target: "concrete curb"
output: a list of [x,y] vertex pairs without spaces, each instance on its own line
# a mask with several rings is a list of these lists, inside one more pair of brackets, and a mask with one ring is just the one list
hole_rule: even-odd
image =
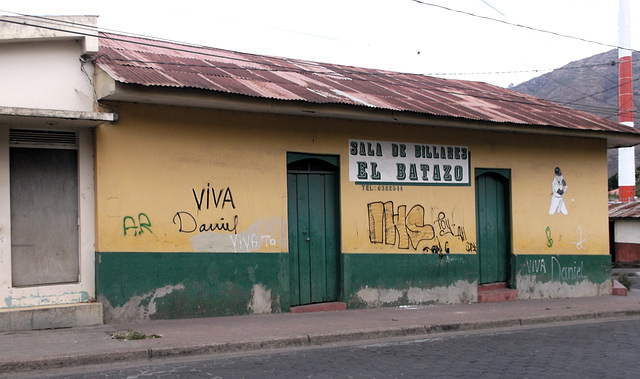
[[346,330],[327,333],[306,334],[281,337],[270,337],[263,339],[196,345],[173,346],[153,348],[141,348],[111,352],[100,352],[69,356],[50,357],[33,360],[6,362],[0,362],[0,373],[20,372],[122,362],[130,362],[175,357],[192,356],[278,349],[294,347],[317,346],[334,343],[363,341],[385,338],[420,336],[457,332],[486,330],[510,327],[523,327],[536,325],[589,320],[596,320],[640,316],[640,310],[624,310],[622,311],[606,311],[523,318],[508,318],[500,320],[479,321],[444,324],[404,326]]
[[614,318],[633,317],[640,316],[640,310],[624,310],[622,311],[603,311],[595,312],[595,318],[597,319]]
[[64,356],[56,357],[51,357],[21,361],[6,362],[0,363],[0,372],[4,374],[12,372],[20,372],[37,370],[56,369],[68,367],[79,366],[108,363],[125,362],[129,362],[148,358],[148,353],[147,349],[132,350],[119,352],[113,352],[91,353],[83,355]]

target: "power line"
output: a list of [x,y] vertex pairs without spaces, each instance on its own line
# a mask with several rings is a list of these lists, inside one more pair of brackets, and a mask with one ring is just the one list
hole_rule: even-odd
[[[538,32],[550,34],[556,36],[577,40],[584,42],[591,43],[603,46],[612,47],[618,49],[624,49],[633,52],[638,52],[640,51],[629,48],[624,48],[617,45],[608,44],[583,38],[564,34],[542,29],[532,27],[502,20],[491,17],[478,15],[473,13],[459,10],[440,5],[429,3],[419,0],[411,0],[422,5],[434,7],[457,13],[463,14],[474,17],[504,24],[511,26],[518,27]],[[569,103],[562,103],[565,104],[571,104],[582,99],[594,96],[598,94],[609,90],[604,90],[590,95],[586,95],[579,99]],[[500,12],[489,4],[482,0],[486,4],[495,10],[502,14],[502,12]],[[577,92],[581,92],[573,88],[567,87]],[[556,79],[551,77],[552,80],[557,82]],[[567,86],[559,82],[558,82],[560,85]],[[517,73],[515,72],[504,72],[507,73]],[[533,70],[531,71],[535,72],[538,70]],[[490,72],[485,74],[491,74]]]
[[[331,64],[322,65],[315,62],[299,60],[306,65],[316,66],[322,69],[318,71],[306,70],[294,70],[289,66],[284,66],[269,62],[257,62],[253,60],[226,56],[192,49],[212,49],[207,47],[195,45],[188,45],[183,43],[159,39],[154,41],[182,44],[183,48],[178,48],[174,46],[167,46],[152,42],[134,41],[122,37],[147,39],[147,37],[142,37],[112,34],[103,32],[99,37],[111,40],[176,51],[196,54],[246,63],[258,64],[271,68],[265,69],[251,68],[255,70],[293,72],[304,74],[318,74],[325,75],[331,73],[326,71],[327,66],[340,66],[344,72],[355,75],[360,75],[369,77],[402,76],[402,81],[423,84],[423,82],[410,77],[418,74],[409,74],[378,70],[379,72],[363,71],[355,69],[344,70],[347,66]],[[85,25],[72,22],[44,17],[35,17],[45,22],[49,22],[55,26],[36,25],[4,19],[0,19],[0,21],[32,27],[42,28],[85,36],[95,37],[95,31],[99,29],[92,25]],[[507,100],[504,94],[489,96],[486,92],[448,82],[443,86],[450,90],[430,88],[431,91],[508,102],[532,105],[534,104],[522,98],[514,97],[518,100]],[[197,65],[161,62],[136,61],[140,63],[171,64],[178,66],[193,67],[212,67],[205,65]],[[58,24],[80,26],[87,28],[91,33],[74,30],[64,29]],[[408,88],[420,91],[423,87],[404,84],[395,84]],[[219,68],[228,69],[240,68],[240,66],[232,67],[215,66]],[[269,57],[273,59],[278,59],[290,63],[289,59],[283,58]],[[460,89],[466,92],[454,92],[449,89]],[[480,92],[480,95],[471,95],[469,91]],[[100,55],[93,59],[107,58]],[[254,55],[256,54],[238,53],[245,55]],[[137,62],[134,60],[125,60],[129,62]],[[387,83],[378,81],[382,85]],[[589,65],[594,67],[602,65]],[[540,106],[537,102],[535,105]],[[25,17],[31,16],[21,15]]]
[[[289,67],[267,62],[258,62],[251,60],[235,57],[224,56],[210,52],[196,51],[192,48],[205,49],[210,49],[205,47],[192,45],[184,45],[183,43],[184,48],[171,47],[151,42],[136,41],[134,42],[121,36],[113,34],[102,33],[101,38],[122,42],[130,43],[157,48],[161,48],[180,52],[184,52],[207,56],[246,63],[258,64],[275,69],[280,69],[285,72],[293,72],[309,74],[327,74],[327,71],[293,70]],[[58,28],[59,20],[42,17],[40,19],[51,21],[55,26],[33,25],[26,22],[21,22],[4,19],[0,19],[0,22],[4,22],[26,26],[70,33],[85,36],[95,36],[95,34],[72,30]],[[392,72],[384,72],[374,73],[369,71],[351,70],[344,70],[351,74],[370,76],[389,76]],[[413,79],[409,79],[406,75],[420,75],[418,74],[413,74],[393,73],[397,75],[404,76],[403,80],[409,81],[420,82]],[[315,62],[305,61],[301,61],[308,65],[315,66],[325,69],[326,67]],[[462,89],[463,87],[457,86],[447,83],[445,87]],[[137,61],[147,63],[168,64],[164,62],[159,62]],[[188,66],[199,67],[196,65],[187,65],[175,63],[176,66]],[[83,25],[91,28],[92,31],[97,28],[87,25]],[[272,58],[287,61],[287,59],[270,57]],[[467,92],[458,94],[469,96]],[[256,55],[254,54],[240,53],[246,55]],[[419,87],[413,87],[413,89],[422,89]],[[474,90],[465,87],[464,90]],[[100,59],[100,55],[93,59]],[[136,62],[133,60],[126,60],[130,62]],[[329,67],[334,64],[328,64]],[[191,47],[190,50],[187,46]]]
[[504,16],[505,16],[504,13],[503,13],[496,8],[491,5],[484,0],[481,0],[482,2],[497,12]]
[[520,24],[510,22],[494,18],[480,15],[465,11],[455,9],[440,5],[429,3],[419,0],[411,0],[422,5],[429,6],[442,9],[453,12],[500,23],[512,26],[552,35],[584,42],[591,43],[612,48],[623,49],[634,52],[640,52],[640,51],[625,47],[621,47],[617,45],[609,44],[569,35],[542,29],[532,27]]
[[607,66],[613,66],[617,64],[617,62],[613,62],[607,63],[575,66],[546,69],[515,70],[509,71],[492,71],[480,72],[448,73],[425,73],[422,75],[437,76],[455,76],[478,75],[487,75],[512,74],[527,73],[548,72],[562,70],[572,70],[577,69],[598,67]]
[[[561,103],[564,105],[568,105],[584,99],[590,97],[612,90],[617,89],[621,86],[618,84],[616,85],[611,87],[597,92],[590,95],[586,96],[567,102]],[[632,83],[637,82],[640,78],[637,78],[633,80],[632,79]]]
[[[33,18],[50,22],[54,24],[66,24],[76,26],[81,26],[92,31],[97,30],[105,32],[112,32],[117,34],[180,44],[197,48],[207,48],[206,46],[186,43],[179,41],[159,38],[151,36],[95,27],[96,26],[83,24],[41,16],[34,16],[8,11],[0,10],[0,12],[13,14],[25,18]],[[464,14],[480,18],[537,31],[597,44],[615,48],[622,48],[615,45],[610,45],[577,37],[569,36],[541,29],[534,28],[497,19],[485,16],[481,16],[475,14],[417,0],[411,0],[423,5],[441,8],[450,11]],[[472,73],[424,73],[424,75],[439,76],[454,76],[477,75],[506,74],[511,74],[533,72],[540,72],[557,70],[559,69],[534,69],[530,70],[484,72]],[[53,30],[72,32],[67,30],[61,30],[57,28],[10,21],[0,19],[1,21],[28,26],[41,27]],[[639,51],[626,48],[628,50],[638,52]],[[315,63],[307,61],[305,63]],[[154,46],[158,48],[163,46]],[[242,53],[246,55],[251,53]],[[230,57],[226,59],[235,59]],[[93,35],[91,34],[82,34],[85,35]]]
[[[201,45],[191,44],[174,40],[164,39],[146,35],[124,32],[111,29],[99,28],[95,26],[72,22],[48,17],[27,15],[8,11],[0,10],[0,12],[8,13],[17,15],[26,19],[33,18],[54,24],[64,24],[82,28],[92,31],[110,32],[121,35],[179,44],[196,48],[202,48],[206,49],[210,47]],[[564,67],[553,69],[539,69],[485,72],[449,73],[423,73],[423,75],[434,76],[455,76],[478,75],[509,74],[540,72],[548,72],[556,70],[561,70],[605,66],[609,64],[595,64],[591,65],[568,67]],[[57,27],[38,25],[33,25],[26,22],[20,22],[0,19],[0,21],[15,24],[34,27],[39,27],[51,30],[72,33],[87,36],[94,36],[95,33],[82,33],[75,31],[61,29]],[[417,0],[412,0],[424,5],[428,5],[443,8],[449,10],[517,26],[521,25],[509,23],[504,21],[483,16],[478,16],[468,12],[460,11],[437,5],[427,3]],[[255,63],[255,62],[232,57],[222,57],[226,59]],[[172,50],[188,52],[199,54],[205,53],[195,51],[170,48]],[[152,47],[161,48],[166,48],[166,47],[154,44],[145,44]],[[306,64],[314,65],[316,62],[305,61]],[[386,71],[383,75],[387,75],[391,72]],[[240,53],[242,54],[255,55],[250,53]],[[212,54],[204,54],[219,57]],[[612,62],[611,65],[617,64]],[[287,58],[279,58],[285,60]],[[547,33],[557,34],[552,32]],[[539,31],[543,30],[533,29]]]
[[[147,35],[126,32],[113,29],[104,28],[93,25],[84,24],[67,20],[44,16],[29,15],[25,14],[2,10],[0,12],[15,15],[14,17],[25,19],[25,22],[13,22],[6,20],[0,19],[0,21],[5,22],[34,27],[41,27],[52,30],[56,30],[58,29],[50,29],[53,28],[40,25],[33,25],[25,23],[33,19],[40,20],[45,23],[49,23],[55,25],[70,25],[93,32],[97,31],[106,32],[110,32],[123,35],[168,42],[194,46],[195,47],[204,47],[173,40],[159,38]],[[94,36],[95,33],[83,34],[85,33],[75,33],[79,35],[90,36]],[[70,33],[74,33],[74,31],[64,30],[59,30],[60,31],[65,31]]]
[[[161,39],[144,35],[115,31],[109,29],[97,28],[94,26],[39,16],[32,16],[0,10],[2,12],[16,14],[26,18],[32,17],[46,22],[50,22],[56,26],[34,25],[24,22],[20,22],[0,19],[0,21],[4,22],[33,27],[39,27],[51,30],[72,33],[87,36],[94,36],[94,33],[82,33],[74,30],[60,29],[56,24],[64,24],[83,27],[88,30],[93,31],[98,30],[103,32],[110,31],[123,36],[129,36],[166,42],[175,43],[196,48],[201,48],[205,49],[209,48],[201,45],[186,44],[182,42],[171,40]],[[539,69],[515,71],[480,72],[474,73],[425,73],[422,75],[437,76],[457,76],[472,75],[495,74],[507,74],[561,70],[605,66],[609,64],[596,64],[591,65],[568,67],[563,67],[555,69]],[[157,48],[165,48],[173,50],[193,53],[249,63],[256,63],[253,61],[242,59],[235,57],[221,56],[210,53],[204,53],[200,51],[196,51],[163,46],[157,44],[137,42],[139,44]],[[370,75],[374,75],[374,73],[355,70],[350,70],[350,73],[361,73]],[[105,37],[112,40],[116,40],[124,42],[131,42],[128,40],[119,39],[116,37]],[[316,65],[320,67],[325,67],[313,62],[305,61],[305,64]],[[388,75],[392,72],[386,71],[377,75]],[[273,58],[287,60],[284,58],[270,57]],[[255,55],[248,53],[240,53],[242,54]],[[262,61],[261,64],[269,64]],[[272,64],[274,67],[279,65]]]
[[[276,69],[282,69],[282,71],[297,72],[289,67],[269,62],[257,62],[253,60],[246,59],[221,55],[194,49],[212,49],[207,47],[196,45],[190,45],[179,42],[159,39],[155,41],[176,43],[186,47],[181,48],[165,46],[157,43],[139,41],[133,42],[128,39],[121,37],[129,37],[129,35],[124,35],[104,34],[101,38],[122,42],[132,43],[157,48],[161,48],[180,52],[184,52],[246,63],[258,64]],[[95,36],[95,33],[89,33],[73,30],[63,29],[58,26],[59,20],[43,17],[39,17],[39,19],[51,21],[54,26],[36,25],[30,24],[26,22],[21,22],[3,19],[0,19],[0,22],[4,22],[26,26],[70,33],[85,36]],[[381,72],[362,71],[355,69],[344,70],[344,71],[353,74],[373,76],[381,76],[398,75],[402,76],[409,75],[420,75],[418,74],[394,73],[389,71],[377,70]],[[315,62],[301,60],[305,65],[314,66],[323,69],[334,64],[328,64],[322,65]],[[305,70],[309,73],[326,74],[326,71],[317,71]],[[284,58],[270,57],[272,59],[280,60],[289,63],[288,59]],[[96,30],[96,27],[88,25],[83,25],[92,31]],[[247,53],[238,53],[245,55],[256,55]],[[134,38],[146,38],[133,35]],[[82,25],[80,24],[70,23],[74,25]],[[457,87],[449,84],[450,87]],[[24,15],[20,15],[26,17],[31,17]]]

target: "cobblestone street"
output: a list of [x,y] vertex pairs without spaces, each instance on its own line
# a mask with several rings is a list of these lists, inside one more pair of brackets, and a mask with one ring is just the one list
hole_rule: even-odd
[[118,367],[113,365],[100,368],[81,368],[74,372],[60,372],[44,377],[57,378],[197,378],[206,377],[229,378],[300,378],[304,377],[315,378],[458,377],[509,377],[513,378],[562,377],[574,378],[635,376],[638,367],[637,358],[640,354],[640,320],[636,318],[616,321],[592,322],[512,330],[508,329],[470,334],[458,334],[399,341],[387,341],[357,345],[299,349],[261,354],[225,357],[204,357],[166,361],[160,360],[137,366]]

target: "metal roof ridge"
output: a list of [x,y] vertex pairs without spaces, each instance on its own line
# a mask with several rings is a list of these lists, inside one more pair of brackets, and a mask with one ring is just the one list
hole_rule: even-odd
[[[563,130],[584,131],[600,131],[624,135],[640,135],[640,130],[556,103],[483,82],[439,78],[421,74],[397,72],[327,63],[326,64],[299,59],[268,56],[137,36],[101,33],[101,50],[96,59],[96,64],[115,80],[125,85],[140,85],[148,87],[188,88],[274,100],[298,100],[312,104],[336,103],[371,109],[403,111],[480,121],[537,127],[548,126]],[[626,144],[636,143],[634,136]],[[312,79],[306,74],[314,74]],[[333,94],[329,99],[325,94]]]

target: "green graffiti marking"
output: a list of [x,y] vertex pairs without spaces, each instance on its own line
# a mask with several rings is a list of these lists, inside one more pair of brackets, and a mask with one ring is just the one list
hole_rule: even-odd
[[550,227],[547,227],[545,231],[546,233],[547,243],[547,245],[550,249],[553,245],[553,240],[551,237],[551,231]]
[[125,216],[123,219],[123,228],[124,236],[127,236],[128,231],[132,228],[134,232],[134,236],[140,236],[144,233],[145,229],[150,233],[153,234],[151,230],[151,223],[149,217],[144,213],[139,213],[137,223],[133,217],[129,216]]

